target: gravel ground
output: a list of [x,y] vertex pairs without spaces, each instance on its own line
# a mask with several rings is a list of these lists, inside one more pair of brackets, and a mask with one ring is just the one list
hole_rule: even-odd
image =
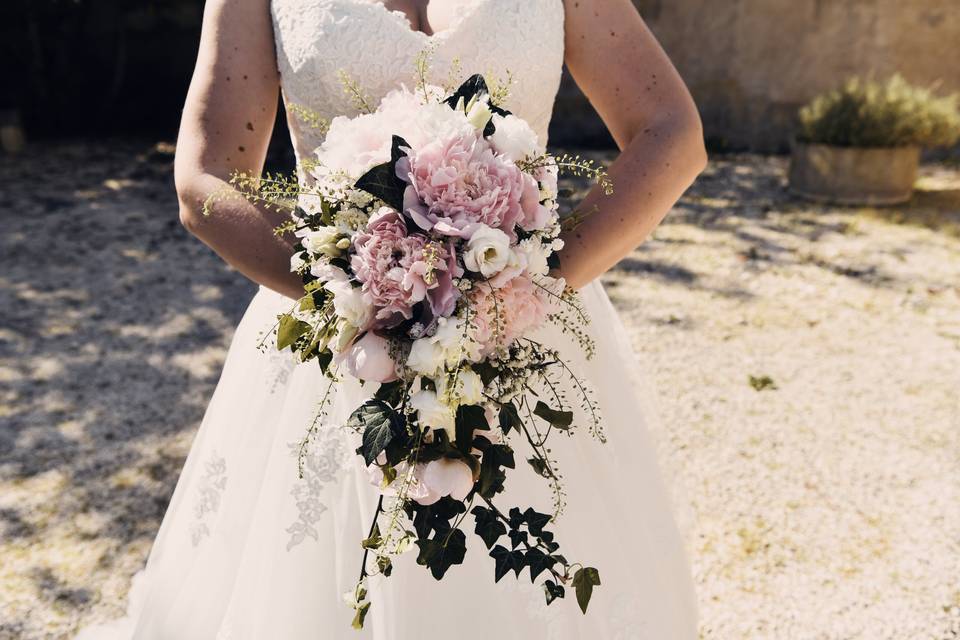
[[[657,428],[665,464],[684,486],[693,518],[688,532],[701,601],[702,635],[705,639],[957,639],[960,635],[960,205],[958,172],[939,166],[924,167],[924,190],[907,207],[885,210],[828,208],[797,202],[784,192],[785,159],[746,155],[718,157],[651,240],[608,275],[605,282],[659,391],[661,420]],[[90,145],[36,145],[19,158],[0,161],[0,638],[66,638],[82,622],[119,614],[130,577],[143,563],[218,373],[230,336],[254,288],[181,230],[176,220],[168,147],[115,141]]]

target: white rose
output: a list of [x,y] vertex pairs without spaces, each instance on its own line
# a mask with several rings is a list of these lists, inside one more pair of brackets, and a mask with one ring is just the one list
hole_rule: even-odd
[[325,226],[318,229],[309,231],[302,239],[302,243],[305,249],[313,254],[324,254],[331,257],[340,256],[341,250],[336,246],[340,232],[336,227]]
[[455,415],[452,409],[440,401],[435,392],[430,390],[420,390],[410,396],[410,406],[418,412],[420,426],[435,429],[441,429],[446,431],[451,441],[455,440]]
[[459,393],[461,403],[469,405],[479,404],[483,398],[484,385],[480,376],[471,369],[466,368],[460,371],[458,378]]
[[494,113],[492,120],[496,131],[487,139],[498,153],[513,161],[518,161],[528,156],[536,155],[538,148],[538,141],[536,133],[525,120],[513,115],[502,116]]
[[492,277],[506,266],[511,255],[509,237],[502,231],[481,224],[478,229],[472,234],[466,246],[466,250],[463,256],[465,268],[475,272],[479,272],[485,277]]

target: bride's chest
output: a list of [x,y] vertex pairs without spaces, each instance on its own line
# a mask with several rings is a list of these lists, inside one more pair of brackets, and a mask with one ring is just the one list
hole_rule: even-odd
[[[563,0],[451,0],[449,16],[427,15],[439,21],[431,35],[416,29],[404,11],[392,10],[377,0],[271,0],[278,65],[286,101],[306,107],[327,119],[340,114],[353,115],[357,112],[356,100],[344,87],[344,78],[374,103],[401,83],[412,87],[418,80],[417,59],[425,51],[428,64],[427,77],[429,83],[455,85],[473,73],[482,73],[493,83],[513,81],[505,106],[545,130],[563,63]],[[294,131],[295,135],[313,142],[308,131]]]

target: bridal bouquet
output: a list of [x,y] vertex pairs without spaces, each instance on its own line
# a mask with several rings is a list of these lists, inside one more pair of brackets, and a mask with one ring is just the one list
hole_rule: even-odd
[[[564,488],[547,444],[550,435],[574,430],[572,403],[579,406],[593,436],[603,441],[600,419],[590,393],[557,351],[534,340],[535,332],[547,322],[558,323],[590,357],[594,344],[584,328],[588,321],[575,293],[550,274],[563,243],[558,237],[564,225],[558,212],[558,170],[591,176],[610,189],[605,173],[585,160],[543,153],[529,124],[497,105],[501,90],[490,90],[482,76],[474,75],[453,92],[425,83],[392,91],[376,106],[353,118],[333,118],[315,158],[300,166],[300,180],[273,176],[234,180],[260,202],[282,206],[293,202],[291,219],[279,230],[297,237],[291,268],[303,277],[306,295],[277,322],[277,348],[292,350],[300,361],[316,360],[331,380],[317,417],[302,443],[301,458],[320,424],[333,382],[342,372],[378,386],[370,399],[354,410],[345,426],[358,434],[359,453],[381,495],[367,538],[360,542],[364,554],[357,588],[348,594],[359,629],[369,608],[367,577],[376,574],[391,576],[394,556],[415,547],[418,561],[438,580],[465,558],[467,517],[493,560],[494,580],[527,570],[532,582],[540,578],[548,605],[572,587],[584,612],[600,576],[596,569],[566,560],[548,526],[564,505]],[[517,462],[511,440],[525,443],[527,463],[553,488],[554,514],[495,504]],[[577,396],[561,391],[563,377]]]

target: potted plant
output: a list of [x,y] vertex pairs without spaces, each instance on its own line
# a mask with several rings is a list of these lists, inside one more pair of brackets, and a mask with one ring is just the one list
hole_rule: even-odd
[[793,148],[789,174],[790,191],[802,197],[845,204],[889,205],[907,201],[911,196],[919,162],[920,148],[953,145],[960,137],[960,112],[958,108],[959,94],[938,97],[930,89],[912,86],[898,74],[883,82],[851,78],[841,88],[816,97],[799,111],[800,130]]

